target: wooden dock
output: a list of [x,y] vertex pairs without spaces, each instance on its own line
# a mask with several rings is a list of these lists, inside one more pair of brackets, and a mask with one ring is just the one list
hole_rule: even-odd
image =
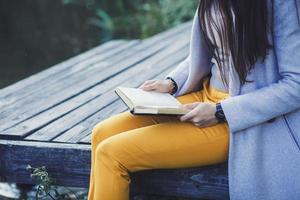
[[[116,86],[121,85],[136,87],[148,79],[162,78],[188,55],[191,21],[144,40],[113,40],[99,46],[0,90],[0,180],[25,184],[33,184],[26,167],[29,164],[35,167],[46,166],[51,176],[55,178],[57,185],[88,187],[90,164],[90,142],[91,130],[96,123],[114,114],[125,111],[126,107],[113,91]],[[148,194],[213,199],[228,199],[228,188],[227,167],[226,163],[214,166],[180,169],[172,169],[150,170],[132,173],[131,194]]]

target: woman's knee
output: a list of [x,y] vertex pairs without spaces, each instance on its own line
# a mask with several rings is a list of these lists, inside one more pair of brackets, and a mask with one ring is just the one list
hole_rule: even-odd
[[103,120],[102,122],[100,122],[93,127],[91,135],[91,140],[92,144],[97,144],[108,137],[109,137],[109,127],[107,127],[107,126],[104,122]]
[[106,138],[108,139],[105,139],[98,144],[96,151],[96,155],[98,155],[99,159],[103,154],[110,157],[113,157],[118,154],[117,146],[115,145],[114,144],[113,140],[110,138]]
[[126,128],[128,124],[127,115],[127,113],[123,112],[125,113],[121,113],[113,115],[103,120],[94,126],[92,130],[92,134],[91,137],[92,143],[98,143],[107,138],[118,133],[122,132],[124,130],[122,129],[127,130]]
[[115,138],[107,138],[99,143],[96,149],[96,160],[97,158],[100,162],[104,162],[107,164],[116,165],[124,170],[127,170],[126,165],[126,151],[123,151],[122,146],[124,145],[119,145],[119,142],[116,141]]

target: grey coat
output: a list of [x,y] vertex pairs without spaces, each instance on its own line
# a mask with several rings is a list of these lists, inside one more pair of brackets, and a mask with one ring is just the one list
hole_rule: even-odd
[[[264,61],[259,60],[247,76],[247,80],[254,80],[242,86],[233,68],[230,72],[229,89],[230,98],[221,102],[230,130],[230,141],[228,167],[230,200],[252,200],[257,199],[268,200],[281,199],[300,200],[300,24],[300,0],[268,0],[268,8],[270,20],[273,12],[273,24],[270,23],[268,35],[273,47]],[[170,76],[177,82],[179,88],[174,97],[202,89],[202,79],[211,71],[211,56],[208,52],[206,45],[199,29],[199,23],[196,12],[193,22],[189,56],[165,77]]]

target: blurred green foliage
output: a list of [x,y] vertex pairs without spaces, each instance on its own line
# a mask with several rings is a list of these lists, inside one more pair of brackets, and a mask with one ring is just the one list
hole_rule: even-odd
[[64,60],[111,39],[124,38],[128,39],[133,38],[145,38],[179,24],[192,18],[197,6],[198,0],[28,0],[24,1],[14,0],[0,0],[0,88],[13,82]]
[[63,0],[64,5],[76,5],[89,11],[90,15],[86,22],[90,25],[97,27],[102,32],[101,39],[106,40],[117,37],[128,38],[145,38],[188,20],[192,18],[197,4],[197,0],[153,0],[149,1],[135,0],[81,0]]

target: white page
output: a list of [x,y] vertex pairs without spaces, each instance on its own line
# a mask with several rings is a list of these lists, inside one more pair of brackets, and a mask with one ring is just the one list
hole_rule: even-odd
[[139,88],[117,87],[135,104],[133,105],[140,106],[159,107],[171,107],[178,108],[181,104],[177,99],[168,93],[163,93],[151,91],[145,91]]

